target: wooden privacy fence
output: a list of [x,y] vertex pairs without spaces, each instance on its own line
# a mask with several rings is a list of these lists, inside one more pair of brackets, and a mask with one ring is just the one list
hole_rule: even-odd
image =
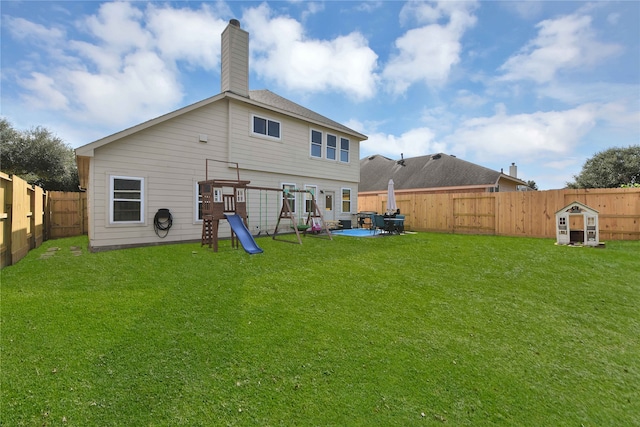
[[0,237],[0,268],[14,264],[24,257],[30,250],[39,247],[44,240],[55,238],[86,234],[87,230],[86,209],[86,193],[60,192],[46,192],[40,187],[32,186],[18,176],[10,176],[0,171],[0,220],[2,224],[2,233]]
[[[487,234],[552,238],[556,237],[555,213],[568,204],[577,201],[599,211],[600,240],[640,240],[640,188],[621,188],[619,189],[593,189],[484,193],[461,193],[433,194],[397,191],[395,195],[398,207],[406,217],[405,224],[410,230],[460,233]],[[385,191],[377,194],[366,193],[358,195],[358,211],[385,212],[387,196]],[[580,226],[581,217],[572,218],[572,228]]]

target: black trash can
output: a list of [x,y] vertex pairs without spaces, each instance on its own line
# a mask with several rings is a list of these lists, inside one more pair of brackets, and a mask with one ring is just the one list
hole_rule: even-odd
[[341,224],[342,229],[352,229],[351,220],[339,220],[340,226]]

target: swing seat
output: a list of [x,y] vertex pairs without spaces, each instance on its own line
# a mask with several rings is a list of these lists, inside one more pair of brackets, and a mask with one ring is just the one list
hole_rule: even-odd
[[297,227],[296,227],[298,231],[305,231],[311,227],[308,225],[297,225]]

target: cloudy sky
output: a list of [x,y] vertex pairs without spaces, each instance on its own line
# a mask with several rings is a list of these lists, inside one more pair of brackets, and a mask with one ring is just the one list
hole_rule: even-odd
[[640,144],[640,2],[527,1],[435,2],[364,1],[287,2],[199,1],[132,2],[63,1],[1,1],[1,114],[20,130],[45,125],[74,148],[219,93],[220,89],[220,35],[229,20],[236,17],[250,34],[250,88],[270,90],[369,136],[361,149],[361,158],[376,153],[395,159],[443,152],[497,170],[516,162],[520,179],[536,181],[540,189],[562,188],[593,154],[608,148]]

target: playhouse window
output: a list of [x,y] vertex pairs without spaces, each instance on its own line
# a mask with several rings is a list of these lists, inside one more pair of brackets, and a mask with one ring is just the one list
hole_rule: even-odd
[[144,178],[119,176],[110,176],[110,223],[143,223],[144,199]]
[[349,158],[350,142],[348,139],[344,138],[340,138],[340,161],[343,162],[347,163],[349,162]]
[[280,139],[280,130],[281,124],[279,122],[261,117],[257,116],[253,116],[253,133],[266,136],[277,139]]
[[237,189],[236,190],[236,203],[244,203],[245,201],[245,193],[244,189],[239,188]]
[[214,191],[213,202],[216,203],[222,203],[223,200],[222,195],[222,189],[220,188],[215,188]]

